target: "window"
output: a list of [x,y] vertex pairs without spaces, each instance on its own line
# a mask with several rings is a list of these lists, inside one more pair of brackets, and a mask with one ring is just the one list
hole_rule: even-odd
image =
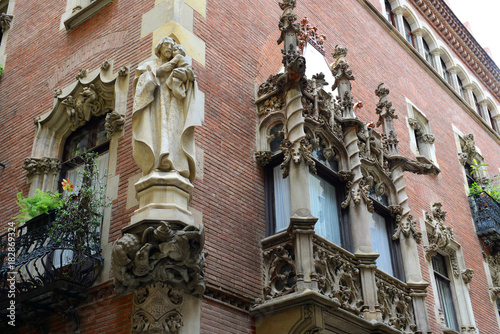
[[[347,223],[347,210],[341,209],[341,202],[344,196],[344,189],[337,175],[338,165],[332,154],[327,153],[331,149],[327,149],[320,143],[312,155],[316,162],[317,174],[309,174],[309,190],[312,215],[318,218],[315,227],[315,232],[320,236],[349,250],[351,244],[350,239],[349,227]],[[289,227],[291,214],[289,178],[283,178],[283,170],[279,167],[284,155],[280,154],[275,155],[265,170],[268,236],[285,230]]]
[[474,92],[472,93],[474,102],[475,109],[478,115],[482,116],[481,111],[481,109],[477,98]]
[[487,106],[486,109],[487,115],[486,115],[489,120],[492,127],[494,131],[498,133],[498,128],[496,124],[495,119],[493,119],[491,111],[489,106]]
[[466,162],[464,165],[464,171],[466,176],[468,187],[471,188],[473,183],[476,182],[473,177],[473,170],[470,164]]
[[461,97],[465,99],[464,90],[462,81],[459,76],[457,76],[458,88],[459,93],[461,96]]
[[414,37],[412,33],[411,27],[407,20],[403,17],[404,28],[405,34],[405,38],[414,48],[415,46],[414,41]]
[[439,303],[445,320],[446,327],[458,331],[458,324],[456,316],[455,311],[451,287],[451,283],[449,278],[447,266],[445,258],[441,254],[437,254],[432,257],[432,264],[438,292]]
[[393,219],[388,208],[388,200],[385,194],[376,196],[377,192],[375,184],[370,188],[370,196],[374,203],[374,211],[370,215],[370,229],[373,251],[381,255],[376,260],[378,268],[390,275],[404,281],[404,274],[402,264],[401,249],[400,251],[399,240],[392,240],[392,236],[394,229]]
[[396,26],[395,24],[395,20],[394,15],[392,11],[392,8],[389,2],[390,1],[385,0],[386,16],[387,20],[394,26]]
[[418,161],[426,163],[432,163],[436,165],[436,157],[434,143],[435,137],[432,133],[429,122],[422,112],[421,112],[408,101],[408,111],[409,117],[408,122],[410,133],[411,146]]
[[423,42],[424,54],[426,61],[432,64],[432,57],[428,43],[424,40],[426,39],[422,39]]
[[444,61],[441,57],[440,60],[442,68],[443,74],[443,78],[451,85],[452,85],[451,74],[448,70]]

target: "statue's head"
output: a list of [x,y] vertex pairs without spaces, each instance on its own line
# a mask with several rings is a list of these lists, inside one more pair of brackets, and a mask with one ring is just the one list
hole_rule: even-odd
[[176,44],[175,40],[173,38],[169,37],[163,37],[158,43],[155,48],[155,55],[159,58],[163,60],[168,60],[172,59],[173,52],[173,48]]
[[175,56],[179,54],[183,56],[186,56],[185,48],[181,45],[180,44],[176,44],[173,48],[173,55]]

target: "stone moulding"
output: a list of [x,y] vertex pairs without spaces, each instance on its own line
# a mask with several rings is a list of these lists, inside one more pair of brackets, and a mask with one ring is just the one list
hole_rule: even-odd
[[190,225],[183,228],[163,221],[155,226],[151,224],[144,229],[126,231],[121,238],[117,240],[113,246],[112,255],[112,268],[115,279],[115,288],[118,293],[126,293],[155,282],[159,282],[180,288],[193,295],[199,297],[203,295],[206,283],[204,277],[204,263],[206,254],[203,250],[205,236],[203,224],[199,229]]
[[36,174],[46,174],[51,173],[56,174],[60,172],[61,166],[61,159],[57,158],[46,157],[40,158],[29,157],[25,159],[22,167],[27,171],[29,176]]
[[114,1],[115,0],[95,0],[90,2],[85,6],[75,7],[71,16],[64,21],[64,25],[67,31],[75,27],[81,24],[87,20],[96,13]]
[[500,99],[500,70],[491,59],[480,45],[476,41],[465,27],[455,16],[447,5],[441,1],[433,0],[412,0],[416,7],[423,16],[427,18],[431,25],[435,26],[437,30],[441,35],[457,52],[465,63],[469,66],[472,71],[478,75],[493,94]]

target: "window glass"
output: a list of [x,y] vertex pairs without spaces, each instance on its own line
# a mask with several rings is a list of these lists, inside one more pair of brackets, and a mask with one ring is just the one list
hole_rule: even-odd
[[275,226],[275,232],[279,232],[285,230],[289,225],[291,213],[290,198],[290,191],[289,182],[288,178],[283,179],[283,171],[278,164],[273,169],[274,193]]
[[386,17],[389,22],[394,26],[395,26],[395,22],[393,13],[392,12],[392,8],[389,2],[390,1],[385,0],[386,13]]
[[458,331],[458,325],[454,308],[450,282],[447,271],[445,258],[439,254],[432,258],[432,262],[434,271],[440,304],[445,320],[446,327],[451,328]]
[[272,128],[270,132],[270,137],[271,135],[272,139],[270,143],[270,148],[271,152],[277,152],[280,148],[281,142],[283,138],[282,129],[283,131],[283,124],[278,124]]
[[465,98],[464,93],[463,83],[462,82],[459,76],[457,76],[457,80],[458,84],[459,92],[462,98]]
[[317,175],[310,174],[310,187],[311,209],[313,216],[318,217],[318,220],[315,225],[315,230],[317,234],[334,243],[340,246],[341,244],[341,240],[339,218],[339,213],[337,205],[337,193],[335,187]]
[[476,93],[472,93],[475,107],[477,113],[481,116],[482,116],[481,113],[481,109],[477,98],[475,94]]
[[426,39],[423,39],[424,55],[427,62],[432,63],[431,60],[432,59],[429,46],[425,40]]
[[406,18],[403,18],[405,34],[405,37],[408,42],[414,46],[414,41],[412,32],[411,27]]
[[370,216],[370,226],[372,245],[374,252],[381,254],[376,261],[377,267],[388,274],[394,276],[394,273],[392,265],[391,248],[389,242],[387,225],[386,218],[380,214],[375,211]]
[[443,77],[447,82],[451,84],[451,76],[449,72],[443,59],[441,57],[440,59],[441,63],[443,72]]

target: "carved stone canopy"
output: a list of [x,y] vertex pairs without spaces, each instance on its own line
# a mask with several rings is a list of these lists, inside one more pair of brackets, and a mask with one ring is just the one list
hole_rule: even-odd
[[205,289],[204,270],[205,253],[203,249],[205,237],[204,228],[202,224],[199,229],[190,225],[183,227],[163,221],[155,226],[150,226],[131,233],[126,233],[114,243],[112,254],[112,268],[115,279],[115,288],[118,293],[125,293],[155,282],[162,282],[182,289],[196,296],[202,296]]

